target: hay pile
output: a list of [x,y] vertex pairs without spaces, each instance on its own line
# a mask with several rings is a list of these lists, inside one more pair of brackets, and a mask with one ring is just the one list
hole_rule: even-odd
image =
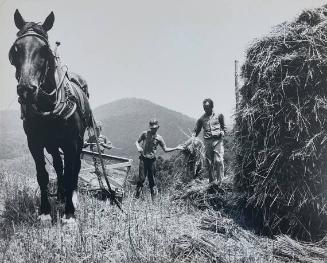
[[188,140],[183,143],[184,147],[184,149],[182,153],[184,157],[184,163],[186,163],[186,170],[188,177],[192,178],[193,179],[200,176],[203,172],[204,162],[205,158],[204,151],[204,145],[202,141],[199,138],[195,137],[190,137]]
[[204,237],[199,237],[195,238],[186,234],[172,241],[173,245],[171,249],[172,258],[177,262],[226,262],[217,251],[217,246],[209,240]]
[[280,232],[306,239],[312,239],[321,237],[326,233],[327,225],[327,93],[327,5],[314,10],[305,11],[293,22],[280,24],[269,36],[257,41],[248,49],[246,60],[241,73],[244,83],[240,91],[241,98],[238,110],[236,114],[236,140],[238,144],[238,151],[236,155],[236,170],[235,183],[238,188],[247,194],[246,206],[262,229],[267,230],[272,233]]
[[237,193],[233,190],[232,176],[228,177],[224,177],[221,184],[219,186],[215,184],[208,184],[208,179],[195,179],[188,183],[180,185],[176,185],[172,197],[172,201],[181,201],[188,205],[201,210],[204,211],[208,209],[225,212],[230,215],[239,215],[239,210],[240,204],[243,200],[243,196]]
[[173,200],[183,200],[195,207],[202,210],[212,208],[218,210],[222,208],[226,205],[226,192],[224,187],[219,187],[216,185],[209,185],[207,180],[194,179],[194,180],[180,188],[175,190],[175,192],[173,196]]
[[203,143],[199,138],[190,137],[183,143],[184,149],[176,154],[172,155],[169,159],[164,159],[159,156],[156,163],[156,184],[158,188],[162,191],[169,191],[182,188],[196,178],[204,178],[206,175],[204,169],[204,155],[203,150],[204,148]]

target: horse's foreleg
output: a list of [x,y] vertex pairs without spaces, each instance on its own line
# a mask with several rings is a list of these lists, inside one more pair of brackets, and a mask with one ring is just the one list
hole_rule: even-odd
[[64,182],[65,202],[65,214],[67,218],[74,216],[75,209],[72,203],[72,182],[73,166],[71,153],[70,155],[67,150],[66,152],[65,150],[64,157]]
[[[65,205],[65,210],[66,218],[74,217],[75,208],[76,204],[73,203],[73,193],[77,193],[78,174],[81,166],[80,155],[80,144],[76,142],[71,142],[70,147],[66,147],[64,151],[64,178],[65,198],[66,196]],[[76,200],[76,195],[74,197]]]
[[50,204],[48,198],[48,191],[49,175],[45,168],[44,148],[43,147],[28,140],[28,146],[34,160],[36,168],[37,174],[37,180],[40,188],[41,194],[41,200],[40,215],[44,214],[46,215],[50,214],[51,209]]
[[73,186],[72,201],[75,209],[77,209],[79,206],[78,187],[78,176],[80,171],[81,165],[80,154],[79,152],[76,156],[74,164],[73,175]]
[[73,190],[77,190],[78,188],[78,177],[81,167],[81,165],[80,152],[78,152],[75,157],[73,176]]
[[57,151],[51,153],[53,160],[53,165],[57,175],[57,199],[60,201],[64,202],[64,187],[63,168],[63,163],[60,154],[59,150],[55,150]]

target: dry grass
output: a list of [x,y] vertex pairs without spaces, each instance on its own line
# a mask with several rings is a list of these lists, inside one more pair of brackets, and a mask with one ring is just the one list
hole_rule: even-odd
[[309,263],[326,262],[327,254],[327,240],[325,236],[320,242],[312,243],[300,243],[293,240],[289,237],[285,235],[282,235],[277,238],[273,253],[275,254],[277,259],[281,259],[282,260],[287,261],[287,259],[296,261],[297,262],[305,262]]
[[[295,262],[299,257],[297,253],[299,245],[315,253],[310,254],[312,259],[327,258],[322,252],[326,244],[322,242],[316,249],[314,244],[304,244],[282,237],[276,240],[257,236],[250,230],[243,228],[221,209],[217,207],[208,206],[198,209],[197,202],[193,203],[189,200],[198,198],[204,200],[203,196],[210,188],[205,181],[198,182],[198,188],[191,182],[172,195],[169,191],[157,197],[153,204],[147,190],[141,199],[137,200],[132,197],[132,193],[127,195],[123,204],[125,214],[121,213],[117,208],[106,201],[100,201],[88,195],[81,195],[81,206],[77,214],[77,226],[62,225],[59,219],[50,226],[43,226],[36,220],[38,201],[32,161],[28,158],[7,162],[0,161],[0,185],[6,205],[2,215],[1,225],[2,229],[0,240],[0,262],[7,262],[282,262]],[[232,207],[221,191],[220,197],[224,205]],[[224,193],[228,192],[228,182],[225,181]],[[20,164],[26,168],[26,177],[22,172]],[[54,207],[58,213],[53,212],[53,216],[59,216],[58,208]],[[33,173],[28,175],[29,167]],[[7,189],[3,192],[3,187]]]

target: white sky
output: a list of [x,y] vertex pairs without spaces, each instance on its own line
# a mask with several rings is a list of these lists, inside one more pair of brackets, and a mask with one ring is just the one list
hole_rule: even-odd
[[304,9],[319,7],[327,2],[320,0],[150,0],[92,0],[87,1],[55,0],[48,1],[42,0],[0,0],[0,109],[18,109],[14,71],[8,60],[8,51],[15,38],[17,30],[13,20],[14,11],[17,7],[26,21],[43,21],[52,10],[55,15],[55,25],[49,33],[49,39],[53,49],[55,41],[59,40],[62,44],[59,50],[63,64],[67,64],[70,70],[81,74],[88,82],[91,95],[91,103],[93,107],[125,97],[135,97],[147,99],[195,118],[202,114],[202,100],[209,96],[215,101],[215,111],[224,113],[228,122],[231,123],[235,101],[234,88],[234,59],[243,60],[244,52],[252,40],[270,32],[271,27],[287,20],[292,20]]

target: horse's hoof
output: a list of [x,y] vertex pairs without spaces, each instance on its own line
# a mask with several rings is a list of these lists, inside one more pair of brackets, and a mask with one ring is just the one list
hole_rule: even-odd
[[38,216],[38,220],[40,221],[42,225],[51,225],[52,220],[50,214],[42,214]]
[[76,226],[77,224],[76,218],[75,217],[71,217],[67,218],[66,214],[61,220],[61,221],[63,225],[72,226]]
[[75,209],[75,210],[79,208],[79,200],[78,191],[74,190],[72,196],[72,202]]

